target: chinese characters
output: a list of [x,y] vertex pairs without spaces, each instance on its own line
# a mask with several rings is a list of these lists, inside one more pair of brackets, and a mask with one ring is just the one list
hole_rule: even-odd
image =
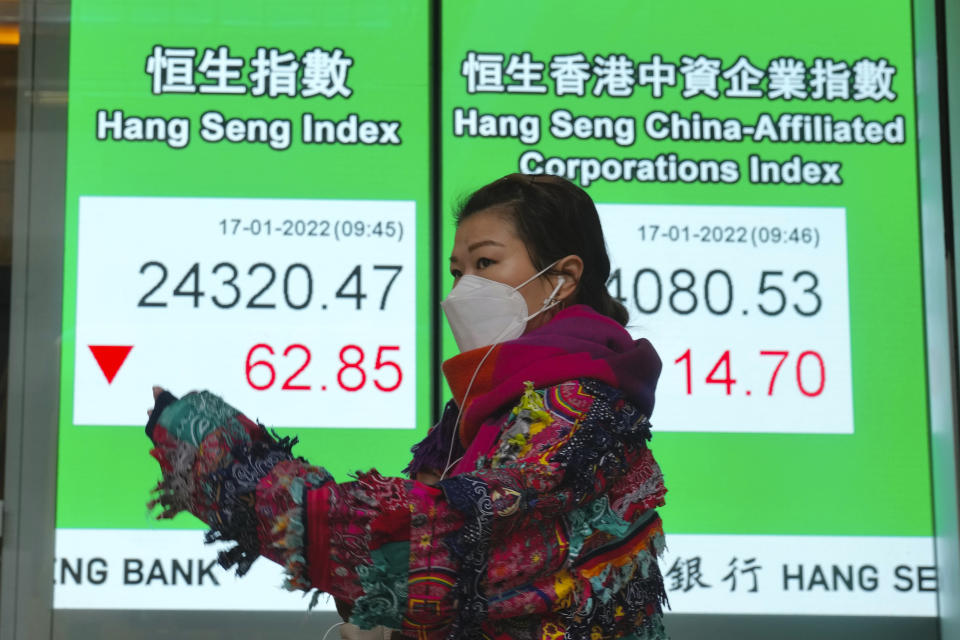
[[756,65],[746,54],[725,65],[723,60],[703,55],[682,55],[678,63],[664,60],[660,54],[654,54],[647,60],[634,60],[624,54],[594,55],[591,60],[583,53],[554,54],[548,62],[535,60],[530,52],[507,54],[496,52],[467,51],[459,72],[465,78],[467,93],[506,93],[547,94],[552,82],[554,95],[632,97],[636,89],[648,88],[654,99],[662,98],[668,88],[676,88],[685,99],[703,95],[712,99],[727,98],[761,98],[789,101],[793,100],[894,101],[898,97],[892,87],[896,68],[884,58],[873,59],[864,57],[852,62],[818,57],[809,62],[790,56],[773,57],[766,65]]
[[317,47],[298,55],[292,51],[282,51],[278,48],[259,47],[249,61],[249,72],[243,75],[248,63],[244,58],[233,56],[227,46],[205,49],[198,56],[197,48],[179,48],[156,45],[146,60],[145,73],[151,77],[152,94],[208,94],[265,96],[276,99],[281,96],[310,98],[316,96],[349,98],[353,92],[347,85],[347,75],[354,61],[339,48],[328,50]]

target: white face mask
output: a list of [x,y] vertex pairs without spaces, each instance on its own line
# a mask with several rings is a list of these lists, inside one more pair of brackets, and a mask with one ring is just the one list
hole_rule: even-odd
[[528,321],[559,303],[555,296],[564,282],[562,275],[549,297],[545,299],[541,308],[529,316],[525,300],[518,290],[557,264],[553,263],[516,287],[473,275],[463,275],[441,304],[459,348],[462,352],[518,338],[523,334]]

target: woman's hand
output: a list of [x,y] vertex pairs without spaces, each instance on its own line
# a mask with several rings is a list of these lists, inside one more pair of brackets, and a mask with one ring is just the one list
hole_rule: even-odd
[[[152,389],[153,399],[155,403],[158,398],[165,390],[161,387],[157,386],[153,386]],[[152,416],[153,409],[148,409],[147,411],[148,417]]]
[[145,431],[147,435],[154,444],[157,444],[154,434],[155,428],[164,408],[177,401],[177,398],[160,386],[153,386],[152,391],[154,402],[154,408],[147,410],[148,420]]
[[290,588],[311,589],[306,572],[302,523],[304,499],[306,490],[321,486],[332,479],[326,471],[295,458],[290,451],[297,439],[273,435],[262,425],[249,419],[217,396],[207,391],[191,392],[178,399],[160,386],[153,386],[154,407],[148,411],[147,434],[153,444],[151,455],[159,462],[162,476],[149,507],[161,506],[160,518],[171,518],[183,511],[189,512],[211,527],[206,541],[227,540],[235,542],[236,546],[217,555],[221,566],[228,569],[236,564],[238,575],[243,575],[261,553],[286,567]]

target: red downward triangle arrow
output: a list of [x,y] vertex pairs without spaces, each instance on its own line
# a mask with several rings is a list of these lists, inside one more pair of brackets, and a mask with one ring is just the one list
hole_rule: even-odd
[[88,345],[101,370],[110,384],[125,361],[133,346],[97,345]]

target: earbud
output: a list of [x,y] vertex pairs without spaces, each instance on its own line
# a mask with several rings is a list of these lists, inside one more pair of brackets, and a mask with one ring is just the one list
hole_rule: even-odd
[[553,305],[556,301],[557,303],[556,295],[559,290],[565,282],[564,276],[559,276],[558,281],[554,289],[548,298],[544,299],[544,305],[547,306]]

